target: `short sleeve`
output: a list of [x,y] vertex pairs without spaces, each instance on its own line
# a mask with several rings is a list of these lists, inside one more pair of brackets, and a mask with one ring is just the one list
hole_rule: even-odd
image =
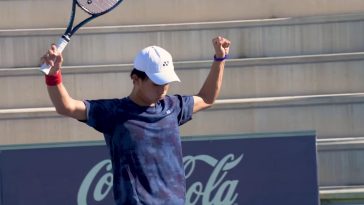
[[178,115],[178,121],[179,125],[182,125],[192,119],[193,109],[194,102],[193,97],[194,96],[184,96],[176,95],[176,96],[179,101],[179,105],[180,111]]
[[115,99],[112,99],[108,100],[86,100],[85,103],[87,111],[87,119],[86,124],[96,129],[96,130],[105,134],[110,134],[115,126],[114,127],[115,119],[115,114],[117,109],[117,105],[119,100]]

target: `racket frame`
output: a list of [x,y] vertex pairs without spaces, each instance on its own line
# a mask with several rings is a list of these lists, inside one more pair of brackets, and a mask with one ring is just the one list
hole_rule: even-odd
[[[69,42],[73,34],[74,34],[83,26],[95,18],[107,13],[112,10],[116,7],[121,3],[124,1],[120,0],[114,5],[108,9],[102,12],[96,14],[91,12],[86,8],[81,5],[77,0],[73,0],[72,2],[71,15],[66,30],[62,36],[58,40],[56,44],[56,45],[58,52],[62,52]],[[91,16],[78,23],[74,28],[73,26],[76,14],[76,5],[85,12]],[[45,63],[43,63],[40,68],[40,70],[43,74],[48,75],[51,69],[51,66],[50,66]]]

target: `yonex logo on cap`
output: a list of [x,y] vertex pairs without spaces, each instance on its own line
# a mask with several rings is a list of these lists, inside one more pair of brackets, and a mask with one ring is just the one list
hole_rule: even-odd
[[162,65],[163,67],[164,65],[164,67],[169,65],[169,61],[164,61]]

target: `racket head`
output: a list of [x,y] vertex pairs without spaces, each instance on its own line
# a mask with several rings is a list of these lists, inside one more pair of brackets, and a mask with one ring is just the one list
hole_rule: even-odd
[[75,0],[78,6],[83,10],[89,14],[93,16],[98,16],[106,13],[110,11],[120,4],[123,0]]

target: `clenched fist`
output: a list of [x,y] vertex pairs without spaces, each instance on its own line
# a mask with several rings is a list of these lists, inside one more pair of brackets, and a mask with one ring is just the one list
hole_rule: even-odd
[[215,38],[212,41],[215,50],[215,54],[216,58],[224,58],[229,53],[229,49],[231,42],[227,39],[223,37],[219,36]]

